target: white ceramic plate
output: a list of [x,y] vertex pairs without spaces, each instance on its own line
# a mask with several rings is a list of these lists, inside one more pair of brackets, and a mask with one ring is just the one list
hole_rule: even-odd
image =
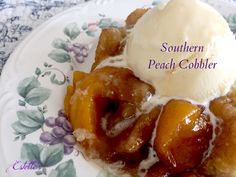
[[[124,20],[130,12],[139,7],[151,7],[159,1],[145,0],[119,0],[113,1],[101,0],[94,2],[86,3],[61,13],[42,25],[28,36],[11,56],[5,67],[0,82],[0,176],[5,177],[9,176],[16,177],[32,177],[44,174],[49,177],[103,177],[110,176],[106,169],[100,169],[94,165],[84,160],[83,156],[71,148],[73,144],[68,127],[65,122],[58,123],[62,128],[55,127],[51,128],[44,123],[46,118],[51,117],[52,125],[54,118],[58,117],[58,111],[63,108],[63,100],[66,88],[69,82],[72,70],[76,70],[89,71],[91,65],[93,61],[95,49],[100,32],[102,28],[109,26],[117,27],[122,24]],[[233,31],[236,32],[236,16],[232,13],[236,11],[236,5],[233,1],[217,0],[208,0],[207,2],[211,4],[227,18]],[[56,145],[47,145],[41,142],[42,132],[44,137],[42,139]],[[59,138],[52,139],[48,133],[53,131]],[[39,163],[44,168],[38,169],[37,163]],[[24,164],[25,160],[28,164]]]

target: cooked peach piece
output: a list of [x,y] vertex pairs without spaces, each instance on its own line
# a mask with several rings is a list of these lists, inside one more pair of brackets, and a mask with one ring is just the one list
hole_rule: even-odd
[[138,8],[129,15],[126,20],[126,24],[127,28],[132,28],[137,22],[149,9],[139,8]]
[[130,136],[124,137],[123,137],[116,148],[116,150],[120,153],[132,153],[136,152],[145,144],[151,139],[153,130],[155,126],[155,123],[161,110],[161,108],[159,107],[155,107],[150,113],[141,115],[136,122],[129,135]]
[[185,173],[175,176],[178,177],[207,177],[204,175],[202,175],[195,172],[185,172]]
[[213,150],[212,151],[211,156],[206,160],[202,166],[203,167],[206,174],[213,176],[222,177],[220,176],[233,177],[236,175],[231,172],[235,171],[236,161],[236,155],[235,151],[236,147],[236,143],[235,139],[236,135],[236,102],[235,98],[236,92],[235,87],[234,89],[228,96],[221,97],[214,100],[210,103],[210,109],[219,119],[220,124],[218,134],[218,136],[215,141]]
[[157,163],[149,169],[148,172],[145,177],[170,177],[170,174],[167,169],[164,165],[160,163]]
[[[127,34],[126,29],[125,27],[121,28],[107,28],[103,29],[100,35],[96,51],[95,57],[95,61],[92,66],[91,70],[94,70],[97,66],[99,64],[104,60],[110,57],[118,55],[122,53],[126,42],[125,39]],[[126,20],[126,27],[128,28],[133,27],[141,16],[149,10],[147,9],[137,9],[130,14]]]
[[194,167],[201,164],[202,159],[203,161],[204,153],[209,149],[209,141],[211,140],[213,132],[212,124],[210,122],[209,117],[203,114],[203,108],[199,106],[191,104],[190,102],[179,100],[171,100],[164,106],[162,114],[161,114],[157,128],[155,142],[155,149],[159,157],[164,164],[170,169],[172,173],[178,173],[183,171]]
[[65,112],[68,116],[70,119],[70,115],[69,117],[70,113],[70,102],[71,98],[74,93],[74,87],[70,85],[67,87],[67,92],[64,99],[64,108]]
[[123,50],[123,49],[125,42],[124,38],[126,37],[126,30],[123,28],[118,28],[120,29],[114,28],[106,28],[102,30],[97,47],[96,52],[95,61],[93,65],[91,70],[94,70],[98,64],[102,62],[103,60],[108,58],[109,57],[119,55]]
[[[130,70],[124,68],[106,67],[95,70],[89,74],[79,73],[76,74],[74,85],[77,87],[68,86],[68,94],[66,95],[65,106],[69,114],[71,124],[74,129],[86,130],[89,133],[94,134],[94,139],[84,141],[79,143],[84,147],[87,148],[89,153],[95,150],[99,153],[100,158],[111,161],[123,160],[130,164],[139,162],[146,157],[147,153],[142,151],[144,146],[146,146],[151,138],[155,123],[159,115],[161,108],[159,107],[154,108],[151,112],[142,114],[140,111],[142,103],[147,100],[150,96],[154,94],[154,88],[136,78]],[[74,91],[73,94],[70,92]]]
[[76,88],[76,84],[83,79],[89,74],[84,72],[79,71],[75,71],[73,74],[73,87]]
[[64,102],[64,106],[65,112],[68,116],[70,120],[70,104],[71,98],[74,93],[76,87],[76,83],[82,80],[82,79],[88,74],[83,72],[77,71],[76,70],[73,74],[73,85],[69,85],[67,88],[67,92],[65,96]]
[[154,89],[152,87],[136,78],[130,70],[122,68],[107,67],[96,70],[85,77],[82,81],[78,83],[75,92],[71,101],[70,110],[70,115],[71,123],[74,129],[81,128],[86,129],[92,133],[96,133],[98,126],[100,126],[100,119],[110,110],[108,110],[110,103],[116,101],[133,103],[136,107],[150,95],[154,93]]

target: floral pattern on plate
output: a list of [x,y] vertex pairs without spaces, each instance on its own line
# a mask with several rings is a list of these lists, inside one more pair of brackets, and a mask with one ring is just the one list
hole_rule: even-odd
[[58,0],[46,0],[48,1],[32,0],[27,1],[21,0],[14,0],[10,1],[4,0],[0,0],[0,76],[3,67],[13,50],[19,42],[23,40],[25,36],[29,34],[33,29],[46,20],[50,18],[59,12],[79,4],[85,2],[84,0],[75,0],[77,1],[72,0],[68,1]]
[[[12,124],[15,136],[15,141],[21,140],[22,141],[26,141],[27,135],[32,134],[37,131],[42,131],[42,132],[39,138],[41,144],[23,143],[21,150],[21,159],[25,161],[36,161],[40,164],[40,168],[34,172],[38,175],[46,175],[49,177],[76,177],[76,172],[72,158],[66,162],[60,163],[65,155],[69,155],[74,151],[75,139],[72,133],[72,128],[63,110],[59,110],[57,117],[46,117],[47,111],[47,106],[44,102],[49,99],[52,92],[51,90],[42,85],[39,78],[44,79],[50,78],[51,85],[52,84],[60,86],[69,83],[69,77],[62,71],[47,62],[44,62],[43,67],[37,67],[35,70],[34,75],[26,78],[19,82],[17,89],[19,97],[18,104],[23,108],[16,113],[18,120]],[[61,64],[66,63],[71,63],[76,62],[82,64],[88,55],[89,51],[89,44],[78,43],[74,41],[80,36],[84,34],[88,37],[95,37],[95,33],[99,28],[101,29],[109,27],[119,28],[120,24],[110,18],[106,18],[105,15],[98,14],[101,18],[98,22],[84,23],[81,28],[75,23],[71,23],[66,26],[63,31],[66,38],[57,38],[52,42],[53,50],[48,55],[49,58],[56,62]],[[47,168],[57,165],[58,166],[49,173]],[[59,74],[62,79],[58,79]]]
[[85,22],[80,28],[76,23],[72,23],[66,26],[64,30],[64,34],[66,35],[67,39],[64,39],[58,38],[53,41],[52,45],[55,49],[50,52],[48,56],[55,61],[59,63],[67,63],[65,62],[71,63],[75,62],[79,63],[83,63],[89,52],[89,48],[90,44],[83,44],[74,42],[75,39],[81,35],[85,35],[89,37],[96,37],[95,32],[97,32],[98,28],[102,29],[108,27],[113,27],[117,28],[121,25],[116,21],[114,21],[110,18],[106,18],[106,16],[102,14],[98,15],[102,18],[97,22],[87,23]]

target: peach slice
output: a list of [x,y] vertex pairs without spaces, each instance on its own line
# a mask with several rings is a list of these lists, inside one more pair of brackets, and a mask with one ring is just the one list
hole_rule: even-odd
[[152,135],[153,130],[161,109],[159,107],[155,108],[149,113],[143,114],[140,110],[142,103],[147,100],[150,96],[154,94],[154,88],[136,78],[130,70],[123,68],[106,67],[95,70],[89,74],[77,73],[75,78],[74,86],[68,86],[68,92],[65,98],[65,107],[69,113],[70,121],[74,130],[82,130],[93,135],[93,139],[85,140],[80,141],[80,144],[89,151],[96,150],[101,158],[107,161],[112,161],[123,160],[130,164],[139,162],[146,157],[147,153],[143,152],[144,145],[146,147]]
[[149,9],[139,8],[138,8],[129,15],[126,20],[126,24],[127,28],[132,28],[137,22]]
[[74,87],[70,85],[67,87],[67,92],[64,99],[64,108],[65,112],[68,116],[69,118],[70,112],[70,102],[71,98],[74,93]]
[[236,155],[235,151],[236,147],[236,139],[235,141],[236,133],[236,102],[235,98],[236,92],[235,87],[230,94],[226,96],[221,97],[211,101],[210,106],[210,110],[218,117],[219,123],[217,134],[218,135],[215,140],[214,145],[211,155],[201,166],[203,171],[210,176],[220,176],[233,177],[236,175],[234,174],[236,163]]
[[88,74],[88,73],[83,72],[79,71],[75,71],[73,74],[73,87],[76,88],[77,82],[78,82],[85,78]]
[[67,92],[64,99],[64,106],[65,112],[68,116],[69,118],[70,116],[70,105],[71,97],[73,96],[76,86],[77,82],[81,81],[81,80],[88,74],[83,72],[77,71],[76,70],[73,74],[73,85],[69,85],[67,88]]
[[[104,60],[109,57],[115,56],[121,54],[125,45],[126,41],[125,39],[127,36],[127,32],[125,27],[120,27],[122,28],[107,28],[103,29],[99,38],[99,39],[96,51],[95,62],[93,63],[91,71],[93,71],[97,66],[99,64]],[[141,9],[137,9],[134,11],[127,17],[126,22],[126,27],[129,28],[133,27],[141,16],[143,16],[148,10],[149,9],[145,9],[139,8]]]
[[146,173],[146,177],[170,177],[170,174],[168,170],[164,165],[160,163],[157,163],[149,169],[147,175]]
[[125,42],[124,38],[126,37],[126,32],[124,28],[118,28],[120,29],[114,28],[106,28],[102,30],[97,47],[96,52],[95,61],[92,66],[92,69],[90,70],[94,70],[99,63],[100,63],[107,58],[113,56],[119,55],[123,50],[123,49]]
[[147,143],[151,139],[153,130],[155,126],[155,122],[156,122],[161,109],[160,107],[155,107],[150,113],[141,115],[136,122],[129,135],[125,137],[123,137],[116,147],[117,152],[122,153],[134,153],[141,149],[142,146]]
[[78,83],[71,100],[70,101],[70,117],[71,123],[74,129],[80,128],[85,129],[91,132],[96,134],[100,125],[100,119],[106,114],[110,111],[113,112],[112,108],[108,105],[112,105],[117,102],[120,104],[124,102],[130,103],[137,107],[149,96],[154,93],[154,89],[150,85],[146,84],[135,77],[131,71],[123,68],[106,67],[104,68],[98,69],[87,75]]
[[172,173],[178,173],[183,171],[200,165],[205,153],[209,147],[209,141],[211,140],[213,131],[212,125],[210,122],[209,117],[203,114],[203,108],[199,106],[191,104],[190,102],[179,100],[171,100],[164,106],[162,114],[161,114],[157,128],[155,142],[155,149],[159,157],[164,164],[170,169]]

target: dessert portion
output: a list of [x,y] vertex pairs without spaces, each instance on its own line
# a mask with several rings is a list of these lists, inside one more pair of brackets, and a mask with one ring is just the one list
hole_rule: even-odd
[[204,109],[203,107],[191,104],[190,102],[179,100],[171,100],[165,105],[159,118],[157,127],[154,147],[160,160],[166,165],[171,172],[175,173],[182,172],[188,169],[194,168],[200,164],[204,158],[204,153],[208,151],[209,147],[209,143],[212,138],[213,127],[208,116],[203,113]]
[[[104,67],[104,68],[96,70],[89,74],[77,72],[74,75],[74,83],[76,83],[76,89],[74,90],[75,87],[68,87],[68,93],[65,100],[65,109],[69,117],[74,129],[80,129],[91,135],[89,139],[86,138],[82,140],[83,147],[87,149],[87,156],[94,156],[94,150],[100,153],[99,158],[108,161],[112,161],[125,160],[132,165],[132,163],[137,163],[145,157],[145,153],[142,153],[143,147],[148,144],[161,108],[158,106],[148,113],[142,113],[141,108],[142,102],[145,102],[150,96],[154,94],[154,88],[136,78],[130,70],[122,68]],[[69,92],[73,94],[72,98]]]
[[236,143],[235,139],[236,135],[235,127],[236,127],[236,87],[232,87],[231,92],[225,96],[218,98],[210,102],[210,108],[211,112],[215,114],[219,119],[220,125],[217,129],[218,135],[214,142],[214,148],[212,149],[211,156],[202,164],[202,168],[201,170],[206,172],[209,176],[226,177],[232,177],[236,176],[236,155],[235,153]]
[[[236,124],[236,88],[232,87],[236,77],[235,40],[225,20],[211,7],[198,0],[171,0],[151,9],[137,9],[126,18],[126,26],[119,28],[108,28],[102,30],[97,47],[95,60],[90,73],[75,71],[73,75],[73,83],[68,87],[64,102],[66,112],[74,130],[74,134],[77,140],[78,148],[86,158],[105,168],[111,166],[113,176],[150,177],[236,177],[236,154],[234,150],[236,146],[235,140],[236,134],[235,128]],[[148,67],[150,59],[156,59],[159,63],[164,62],[172,57],[177,63],[182,60],[191,61],[198,59],[218,63],[214,69],[208,67],[204,68],[187,70],[182,68],[150,70]],[[167,49],[171,44],[173,48]],[[165,47],[168,52],[164,51]]]
[[[172,0],[163,8],[156,7],[145,14],[137,23],[129,36],[125,50],[125,57],[129,66],[137,77],[144,81],[153,85],[160,96],[165,97],[176,97],[185,99],[188,98],[200,102],[208,101],[209,99],[225,95],[229,90],[235,80],[236,74],[235,66],[236,66],[235,54],[236,48],[236,41],[226,21],[216,10],[199,0]],[[178,66],[174,69],[151,69],[148,67],[150,59],[155,59],[161,63],[167,63],[172,57],[176,63],[182,62],[182,68]],[[187,65],[196,59],[206,61],[217,63],[215,69],[183,69]],[[180,46],[185,43],[192,47],[202,46],[203,50],[192,52]],[[176,51],[169,52],[168,47],[176,48]]]

